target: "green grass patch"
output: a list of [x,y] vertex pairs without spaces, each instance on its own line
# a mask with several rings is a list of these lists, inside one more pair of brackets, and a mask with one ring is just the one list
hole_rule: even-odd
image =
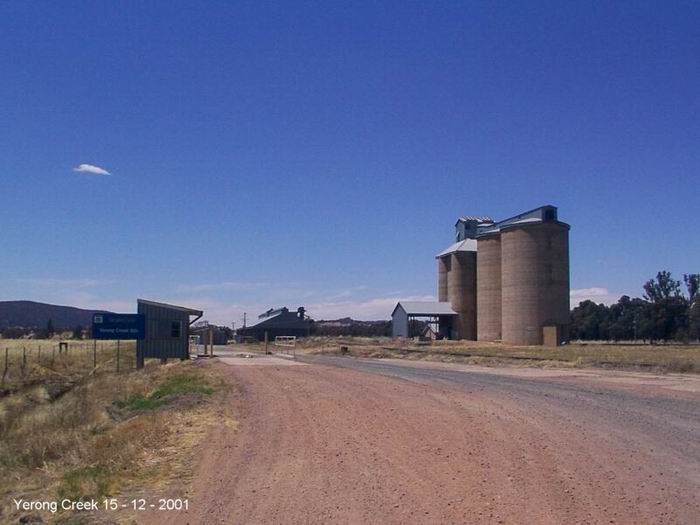
[[68,472],[64,475],[58,488],[58,495],[60,499],[69,499],[73,501],[95,499],[100,499],[110,494],[111,478],[107,469],[101,466],[93,466],[76,469]]
[[118,400],[113,403],[120,409],[131,412],[138,411],[144,411],[155,410],[165,403],[165,400],[159,399],[154,399],[140,395],[134,395],[125,400]]
[[147,396],[139,395],[132,396],[125,400],[118,400],[114,402],[115,407],[128,412],[147,411],[154,410],[183,395],[192,394],[211,395],[214,391],[203,378],[190,374],[179,374],[168,379],[162,384],[157,389]]
[[161,400],[187,394],[195,394],[212,395],[213,390],[203,378],[188,374],[179,374],[167,380],[154,391],[149,397],[155,400]]

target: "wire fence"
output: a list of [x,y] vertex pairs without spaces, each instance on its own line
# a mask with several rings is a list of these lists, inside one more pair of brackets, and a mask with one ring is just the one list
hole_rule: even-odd
[[0,386],[4,389],[12,389],[25,385],[50,380],[54,378],[70,379],[89,374],[126,371],[136,367],[135,341],[102,341],[86,340],[80,341],[26,340],[0,340],[0,371],[1,375]]
[[295,336],[276,336],[273,344],[276,348],[276,353],[281,354],[287,355],[296,358],[296,350],[297,340]]

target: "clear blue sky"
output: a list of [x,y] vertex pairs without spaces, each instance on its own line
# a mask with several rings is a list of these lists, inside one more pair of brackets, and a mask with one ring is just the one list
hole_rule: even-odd
[[[306,304],[314,317],[388,318],[395,299],[435,295],[435,254],[452,241],[454,220],[462,214],[486,214],[498,219],[547,203],[559,206],[561,219],[571,224],[571,284],[577,298],[592,295],[603,301],[624,293],[640,295],[642,282],[663,268],[678,274],[700,271],[698,184],[700,180],[700,2],[284,2],[1,2],[0,6],[0,219],[0,297],[134,311],[136,296],[206,308],[210,319],[228,323],[271,306]],[[111,175],[74,171],[80,163],[100,166]]]

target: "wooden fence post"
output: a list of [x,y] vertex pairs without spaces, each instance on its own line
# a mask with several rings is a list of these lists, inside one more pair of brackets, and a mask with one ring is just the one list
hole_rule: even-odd
[[5,380],[8,370],[8,356],[9,348],[5,348],[5,360],[2,381],[4,385]]

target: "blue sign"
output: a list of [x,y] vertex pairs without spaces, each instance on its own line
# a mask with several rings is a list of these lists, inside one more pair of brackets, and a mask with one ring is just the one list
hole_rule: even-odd
[[112,340],[141,340],[145,339],[145,316],[141,314],[125,314],[104,313],[93,315],[92,332],[93,339]]

